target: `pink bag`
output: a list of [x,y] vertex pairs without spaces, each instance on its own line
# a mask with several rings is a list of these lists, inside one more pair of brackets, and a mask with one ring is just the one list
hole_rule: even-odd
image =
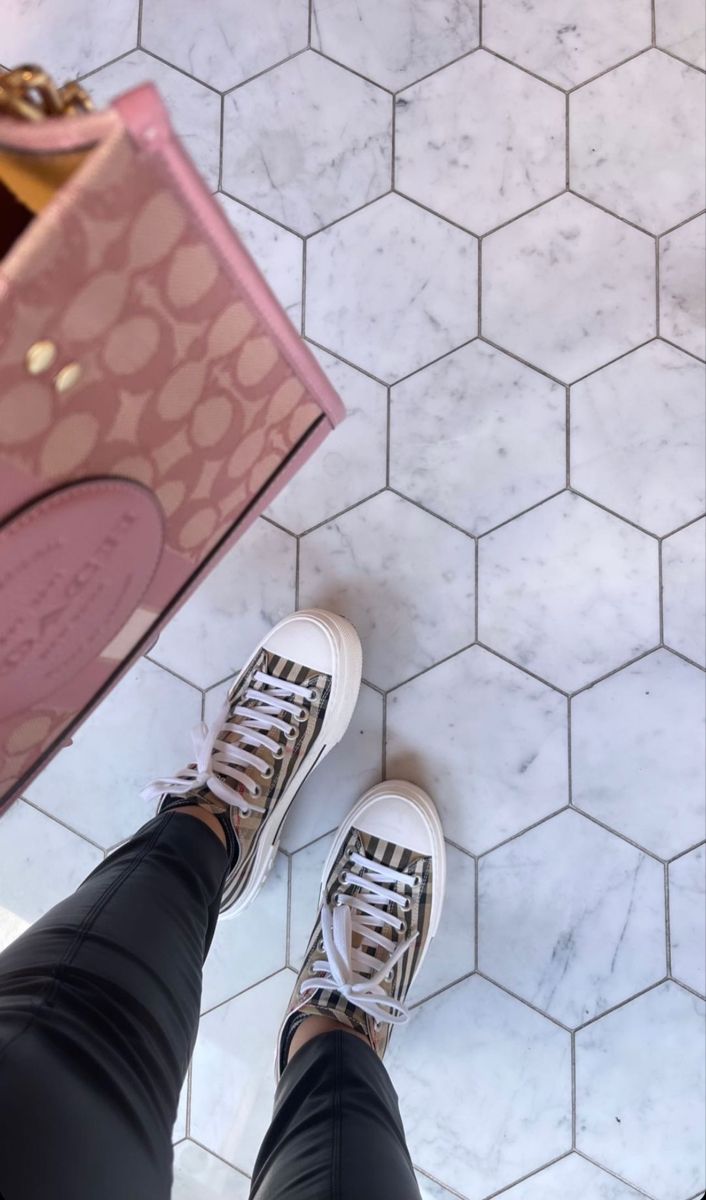
[[[153,644],[162,628],[203,576],[263,509],[345,413],[338,398],[180,147],[156,90],[148,85],[122,96],[108,111],[26,121],[0,114],[0,662],[0,813],[27,785],[131,664]],[[8,110],[8,77],[0,77],[0,112]]]

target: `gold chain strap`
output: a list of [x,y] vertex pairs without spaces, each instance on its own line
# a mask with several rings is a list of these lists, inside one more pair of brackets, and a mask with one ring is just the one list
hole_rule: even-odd
[[75,81],[58,88],[46,71],[36,65],[28,64],[0,74],[0,114],[30,121],[38,121],[48,117],[72,116],[89,111],[93,108],[90,98],[82,86]]

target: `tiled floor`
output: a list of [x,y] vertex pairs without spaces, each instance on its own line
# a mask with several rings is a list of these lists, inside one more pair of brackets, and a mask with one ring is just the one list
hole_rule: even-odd
[[353,799],[385,770],[414,777],[436,795],[450,843],[447,918],[415,992],[412,1024],[393,1038],[390,1059],[425,1200],[566,1200],[690,1200],[704,1189],[704,584],[704,16],[702,0],[481,0],[400,0],[110,0],[5,0],[0,56],[7,63],[38,59],[60,76],[83,75],[98,101],[147,77],[156,80],[196,161],[350,408],[348,420],[179,614],[154,648],[3,821],[0,839],[0,938],[8,942],[149,814],[137,795],[141,783],[188,760],[188,728],[216,702],[256,636],[298,603],[333,606],[357,622],[365,648],[365,682],[349,736],[302,793],[267,887],[245,918],[221,925],[206,969],[202,1026],[177,1128],[177,1200],[241,1200],[270,1105],[272,1042],[304,945],[330,832]]

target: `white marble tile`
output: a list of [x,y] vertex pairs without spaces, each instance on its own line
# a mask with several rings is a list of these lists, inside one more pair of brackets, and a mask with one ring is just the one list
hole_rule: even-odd
[[479,543],[479,598],[478,635],[480,640],[559,687],[574,690],[659,643],[657,541],[568,491],[481,539]]
[[305,326],[308,337],[380,378],[392,382],[469,340],[477,331],[477,239],[397,195],[388,195],[308,240]]
[[568,748],[566,699],[480,647],[473,647],[389,694],[387,720],[387,771],[393,776],[412,779],[428,790],[438,806],[447,836],[470,851],[482,852],[568,803]]
[[662,336],[676,343],[684,349],[706,359],[706,216],[699,216],[660,239],[660,260],[659,295],[660,329]]
[[637,1191],[627,1184],[576,1154],[572,1153],[503,1193],[503,1200],[644,1200],[644,1193]]
[[303,243],[299,237],[220,192],[218,198],[229,220],[297,329],[301,328],[302,308]]
[[699,67],[706,67],[706,18],[701,0],[656,0],[655,11],[657,45],[662,48]]
[[220,90],[228,89],[307,46],[308,14],[306,0],[261,0],[255,9],[249,0],[209,0],[208,4],[194,4],[187,0],[143,0],[141,32],[143,46]]
[[706,519],[702,518],[667,538],[663,544],[663,582],[664,638],[665,644],[706,667]]
[[207,687],[240,669],[248,659],[255,646],[273,625],[294,609],[296,544],[292,536],[259,519],[210,573],[167,626],[151,654],[156,661],[176,671],[198,687]]
[[103,856],[99,850],[26,803],[18,800],[3,817],[0,832],[0,950],[4,949],[29,926],[57,903],[67,897],[102,860]]
[[422,1200],[455,1200],[455,1195],[432,1180],[421,1172],[417,1172],[417,1181],[421,1192]]
[[415,1009],[410,1024],[394,1034],[386,1062],[398,1093],[413,1162],[470,1200],[480,1200],[571,1148],[570,1035],[476,975]]
[[225,916],[219,921],[204,969],[201,1011],[212,1008],[284,967],[286,960],[287,905],[288,895],[288,864],[284,856],[278,855],[269,877],[256,898],[244,913],[230,919]]
[[221,101],[217,93],[140,50],[137,50],[117,62],[105,67],[90,77],[86,84],[96,105],[105,105],[117,96],[146,82],[155,83],[168,109],[176,131],[209,187],[215,189],[218,185],[220,146]]
[[702,845],[669,865],[669,895],[672,973],[675,978],[702,993],[706,993],[706,849]]
[[391,185],[391,144],[392,104],[388,93],[317,54],[309,51],[258,77],[226,96],[224,112],[223,189],[300,233],[309,234],[388,191]]
[[338,826],[353,805],[367,789],[380,780],[382,771],[382,696],[367,686],[362,685],[350,725],[342,740],[308,777],[301,789],[284,825],[281,841],[284,850],[293,851]]
[[117,0],[108,7],[98,6],[85,0],[66,0],[50,5],[41,0],[7,0],[3,5],[2,46],[0,52],[4,66],[10,69],[27,62],[38,63],[53,75],[59,85],[135,47],[137,43],[138,0]]
[[706,704],[703,673],[666,651],[659,650],[575,697],[572,703],[572,771],[574,804],[663,858],[668,858],[699,841],[706,833],[706,768],[703,751]]
[[578,1026],[666,976],[664,869],[660,863],[576,813],[567,810],[479,860],[479,970],[570,1027]]
[[571,382],[655,335],[655,256],[653,239],[568,193],[485,238],[483,249],[483,335],[564,381]]
[[564,487],[566,476],[565,393],[562,387],[478,339],[395,386],[391,391],[390,482],[394,488],[471,532],[480,534]]
[[319,908],[319,898],[323,869],[335,835],[332,833],[318,839],[294,854],[291,861],[290,931],[289,954],[289,965],[298,972],[301,968]]
[[397,90],[474,48],[478,43],[478,0],[387,0],[383,5],[371,0],[360,0],[353,6],[346,0],[314,0],[312,8],[312,45],[339,61],[392,90]]
[[396,189],[480,235],[565,188],[565,101],[561,93],[481,49],[396,96]]
[[705,1075],[706,1049],[703,1002],[672,983],[666,983],[577,1033],[576,1044],[577,1149],[659,1200],[676,1200],[701,1194],[706,1183],[704,1145],[706,1081]]
[[154,804],[141,799],[140,790],[150,781],[187,765],[191,751],[190,729],[200,720],[201,698],[199,692],[147,660],[141,658],[75,734],[73,745],[62,750],[29,788],[27,794],[34,803],[107,849],[127,838],[154,815]]
[[359,631],[363,645],[363,677],[380,687],[391,687],[473,640],[474,548],[471,539],[392,493],[385,492],[302,538],[300,553],[300,603],[305,606],[327,607],[349,618]]
[[576,191],[646,229],[658,233],[699,212],[706,200],[706,81],[703,74],[659,51],[653,49],[573,93],[570,98],[570,184]]
[[186,1136],[188,1117],[188,1099],[189,1077],[187,1073],[180,1094],[177,1114],[172,1131],[172,1143],[180,1142]]
[[706,369],[691,357],[657,339],[576,384],[571,392],[571,486],[655,533],[663,535],[703,513],[706,503]]
[[594,0],[589,6],[580,0],[483,0],[483,41],[485,46],[563,87],[580,83],[651,44],[651,13],[649,0]]
[[418,1004],[473,971],[475,964],[475,864],[472,858],[455,847],[448,844],[446,848],[447,864],[446,889],[441,923],[418,975],[408,994],[409,1004]]
[[345,404],[347,415],[269,507],[268,515],[294,533],[301,533],[384,487],[386,478],[387,395],[383,386],[324,351],[312,346],[312,351]]
[[270,1120],[275,1087],[274,1074],[276,1039],[295,981],[294,973],[286,969],[202,1017],[193,1060],[190,1134],[195,1140],[246,1173],[251,1171],[262,1139]]
[[186,1139],[176,1148],[174,1158],[174,1176],[172,1194],[172,1200],[248,1200],[250,1188],[250,1180],[242,1173],[232,1168],[193,1142]]

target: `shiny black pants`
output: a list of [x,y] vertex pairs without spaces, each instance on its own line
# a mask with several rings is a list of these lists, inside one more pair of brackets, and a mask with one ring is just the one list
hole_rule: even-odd
[[[156,818],[94,870],[74,894],[56,906],[0,955],[0,1197],[4,1200],[168,1200],[172,1179],[171,1133],[183,1081],[195,1041],[200,1004],[202,967],[213,935],[226,863],[224,848],[204,824],[187,816],[171,813]],[[343,1032],[318,1036],[295,1055],[278,1085],[273,1118],[254,1168],[252,1199],[266,1200],[419,1200],[394,1091],[379,1058],[361,1040]]]

